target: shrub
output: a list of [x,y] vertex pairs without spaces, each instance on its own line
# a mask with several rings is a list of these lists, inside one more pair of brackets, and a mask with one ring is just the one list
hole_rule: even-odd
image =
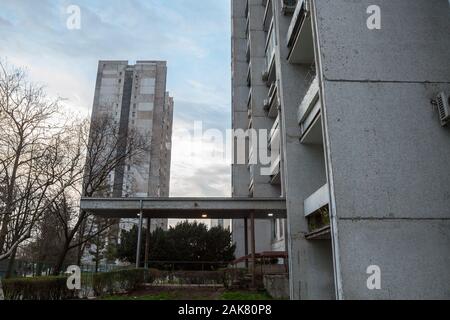
[[108,273],[98,273],[94,275],[93,274],[92,283],[92,288],[96,296],[100,296],[106,293],[107,294],[113,294],[116,292],[115,287],[115,278],[114,280],[115,273],[111,272],[106,272]]
[[131,270],[121,270],[116,272],[117,276],[117,280],[120,290],[127,291],[133,291],[137,289],[143,284],[145,283],[146,277],[146,270],[142,269],[135,269]]
[[27,278],[5,279],[2,281],[4,294],[6,300],[60,300],[69,299],[74,297],[73,292],[67,288],[67,278],[63,276],[57,277],[43,277]]
[[151,268],[147,270],[146,277],[146,282],[152,284],[150,283],[154,283],[157,280],[161,278],[163,275],[160,270],[156,269],[153,269]]
[[228,288],[232,287],[234,284],[238,284],[239,286],[244,285],[246,277],[249,271],[245,268],[226,268],[228,269],[224,269],[224,285],[227,289]]
[[224,283],[224,271],[177,271],[173,272],[168,272],[169,280],[176,280],[180,284],[184,284],[191,285],[195,284],[200,285],[220,285]]
[[93,276],[92,283],[92,287],[94,291],[95,295],[100,296],[107,294],[111,295],[113,294],[132,291],[136,290],[146,282],[153,282],[156,277],[155,271],[148,270],[142,269],[126,269],[104,273],[98,273]]

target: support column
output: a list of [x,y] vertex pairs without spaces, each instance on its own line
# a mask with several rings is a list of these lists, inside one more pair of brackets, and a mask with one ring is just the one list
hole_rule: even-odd
[[255,230],[255,221],[254,212],[252,212],[251,215],[251,241],[252,269],[252,287],[256,289],[256,253]]
[[139,222],[138,231],[138,239],[137,243],[136,260],[136,268],[139,268],[140,266],[140,258],[141,246],[142,234],[143,216],[143,203],[141,199],[140,204]]
[[[244,220],[244,240],[245,238],[244,245],[244,255],[247,257],[249,254],[248,241],[248,220],[246,217]],[[246,257],[245,261],[245,266],[248,270],[249,266],[248,260]]]
[[145,254],[144,268],[145,266],[146,270],[149,266],[149,253],[150,247],[149,249],[150,244],[151,220],[152,219],[148,218],[146,220],[147,224],[146,233]]

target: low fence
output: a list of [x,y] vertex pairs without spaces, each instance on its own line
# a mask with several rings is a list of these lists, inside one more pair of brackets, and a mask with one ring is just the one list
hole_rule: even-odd
[[[12,277],[29,277],[48,276],[53,275],[54,268],[54,264],[39,262],[26,261],[20,260],[15,260],[12,270]],[[83,264],[79,266],[82,273],[100,273],[109,272],[123,268],[124,267],[116,264],[100,264],[96,266],[92,264]],[[0,261],[0,279],[5,277],[8,268],[9,260]],[[68,268],[71,264],[65,264],[62,269],[62,274]]]

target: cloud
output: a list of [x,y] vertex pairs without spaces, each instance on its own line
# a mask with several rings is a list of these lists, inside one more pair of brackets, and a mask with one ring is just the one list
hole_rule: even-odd
[[9,21],[5,19],[0,16],[0,26],[5,27],[11,27],[12,25],[10,21],[9,23]]
[[171,176],[171,196],[212,197],[226,197],[230,196],[230,171],[231,169],[229,156],[230,152],[229,147],[225,142],[225,136],[223,132],[223,139],[211,139],[206,135],[194,135],[194,124],[188,120],[177,118],[174,123]]
[[[175,100],[175,117],[172,156],[172,196],[230,196],[230,165],[225,157],[219,159],[210,155],[221,153],[223,148],[218,141],[197,139],[192,142],[192,154],[186,155],[186,141],[182,135],[192,129],[194,121],[202,121],[205,129],[216,129],[223,132],[230,126],[230,90],[231,81],[230,68],[230,1],[166,0],[115,0],[103,1],[81,0],[74,1],[64,0],[0,0],[0,39],[1,55],[18,66],[26,66],[32,79],[37,82],[45,84],[50,95],[64,97],[67,108],[87,115],[92,107],[98,60],[168,60],[168,89]],[[81,11],[81,29],[71,31],[66,28],[66,7],[72,4],[80,5]]]

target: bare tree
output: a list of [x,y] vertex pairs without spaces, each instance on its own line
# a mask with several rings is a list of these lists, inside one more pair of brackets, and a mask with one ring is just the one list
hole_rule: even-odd
[[[112,118],[106,115],[96,115],[90,124],[89,129],[89,135],[80,133],[80,137],[87,138],[84,142],[86,153],[86,161],[84,166],[83,179],[80,195],[84,197],[111,197],[115,188],[113,175],[111,174],[123,169],[126,162],[137,162],[141,161],[141,157],[148,148],[148,144],[141,135],[132,130],[125,133],[119,131],[119,127]],[[62,269],[66,255],[70,250],[78,249],[78,259],[80,260],[86,245],[89,241],[94,240],[100,236],[104,236],[105,231],[118,222],[114,221],[103,223],[98,223],[89,212],[81,211],[69,219],[65,221],[63,216],[60,217],[60,221],[63,225],[65,230],[64,245],[57,263],[54,270],[55,274],[59,273]]]
[[119,126],[110,116],[99,114],[94,115],[92,123],[86,120],[67,121],[62,118],[59,112],[60,99],[51,100],[47,97],[43,88],[27,81],[25,71],[0,63],[0,127],[2,131],[0,135],[0,261],[9,258],[12,266],[19,246],[31,238],[38,235],[37,225],[47,213],[53,215],[56,219],[46,221],[57,221],[62,234],[61,241],[61,249],[57,256],[54,271],[59,273],[70,250],[77,249],[80,258],[86,244],[109,228],[110,224],[97,224],[90,213],[78,210],[79,197],[111,197],[114,191],[121,190],[123,186],[115,186],[113,176],[122,173],[126,163],[138,163],[148,148],[148,142],[141,136],[132,130],[120,130]]
[[82,157],[72,158],[68,151],[69,143],[66,131],[53,121],[58,113],[60,99],[52,100],[48,99],[43,88],[27,81],[26,74],[23,70],[10,67],[0,62],[0,127],[2,131],[0,139],[0,260],[10,258],[14,259],[18,246],[31,237],[36,224],[50,203],[60,195],[69,186],[73,185],[76,180],[82,178],[77,172],[77,168],[82,161]]

